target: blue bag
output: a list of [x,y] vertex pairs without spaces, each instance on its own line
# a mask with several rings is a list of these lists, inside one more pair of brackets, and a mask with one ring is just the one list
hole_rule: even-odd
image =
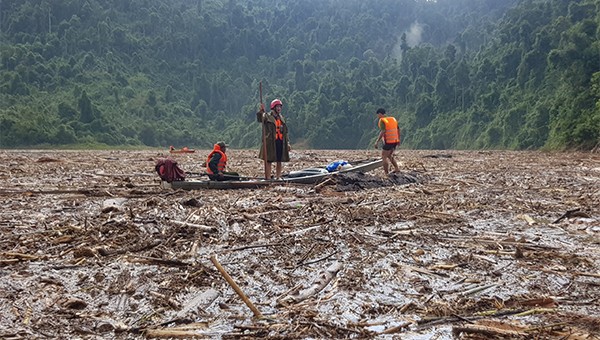
[[326,170],[330,172],[334,172],[337,171],[343,167],[343,166],[348,164],[348,162],[343,160],[339,160],[331,163],[326,166]]

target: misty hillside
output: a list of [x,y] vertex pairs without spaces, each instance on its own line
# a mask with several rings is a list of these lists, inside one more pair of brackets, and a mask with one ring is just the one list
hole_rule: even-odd
[[375,109],[383,107],[400,121],[405,148],[492,148],[533,149],[594,148],[600,141],[600,115],[599,0],[562,1],[554,0],[499,1],[491,0],[328,0],[264,0],[244,1],[174,0],[166,2],[157,0],[0,0],[0,147],[126,145],[207,147],[220,138],[239,148],[257,147],[260,140],[260,127],[253,119],[259,103],[259,83],[263,83],[263,100],[282,99],[293,145],[301,148],[369,148],[377,135]]

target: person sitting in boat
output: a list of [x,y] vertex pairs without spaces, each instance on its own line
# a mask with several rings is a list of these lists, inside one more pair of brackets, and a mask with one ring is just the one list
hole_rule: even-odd
[[214,147],[210,154],[208,155],[206,163],[206,171],[208,175],[211,180],[221,181],[232,180],[239,180],[239,174],[235,172],[226,172],[227,157],[226,153],[227,145],[223,142],[218,142]]

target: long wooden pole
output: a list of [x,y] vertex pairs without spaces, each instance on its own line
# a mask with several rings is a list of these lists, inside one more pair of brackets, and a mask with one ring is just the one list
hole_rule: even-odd
[[[266,138],[266,134],[264,121],[263,119],[262,126],[262,136],[263,152],[263,156],[265,171],[266,173],[267,163],[267,155]],[[259,92],[261,108],[263,107],[262,85],[262,80],[259,84]]]
[[263,315],[261,313],[254,305],[241,289],[235,282],[222,266],[217,259],[215,255],[212,255],[210,259],[211,261],[219,271],[221,274],[247,306],[249,307],[257,318],[263,318]]

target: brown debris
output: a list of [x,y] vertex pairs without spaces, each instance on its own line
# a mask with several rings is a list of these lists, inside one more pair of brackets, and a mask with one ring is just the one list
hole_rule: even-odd
[[[395,337],[412,338],[437,336],[478,339],[503,338],[591,338],[599,332],[600,254],[597,250],[600,230],[600,155],[589,153],[545,153],[539,152],[397,151],[402,172],[385,177],[381,168],[370,173],[335,176],[318,185],[282,185],[262,189],[174,191],[161,188],[154,167],[156,159],[174,156],[183,170],[199,173],[208,150],[171,156],[166,151],[71,151],[1,150],[0,155],[0,307],[0,338],[226,338],[322,339]],[[283,171],[298,170],[337,160],[373,158],[378,151],[319,151],[295,151]],[[256,150],[229,150],[229,168],[251,178],[262,176],[262,162],[256,159]],[[209,257],[219,255],[219,262],[248,301],[243,301]],[[247,309],[250,303],[262,317]]]
[[74,309],[80,309],[78,310],[84,309],[87,307],[87,303],[84,301],[80,299],[76,298],[69,298],[68,300],[63,303],[65,304],[63,304],[65,308]]

